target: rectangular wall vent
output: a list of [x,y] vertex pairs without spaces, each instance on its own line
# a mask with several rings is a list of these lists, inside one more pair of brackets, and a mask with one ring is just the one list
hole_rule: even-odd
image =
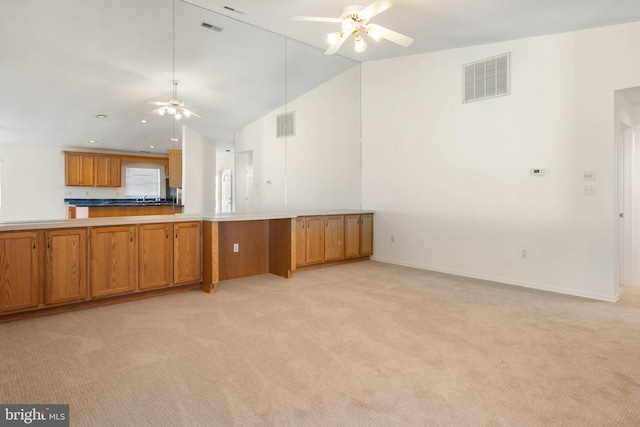
[[223,28],[217,26],[204,22],[200,25],[204,28],[212,30],[220,33],[221,32],[223,31]]
[[277,116],[277,138],[287,137],[291,136],[295,136],[295,112],[288,112],[290,113],[281,114]]
[[227,10],[241,15],[245,15],[247,13],[241,10],[236,9],[232,7],[226,5],[222,7]]
[[510,53],[506,53],[498,56],[463,65],[463,103],[502,96],[510,94]]

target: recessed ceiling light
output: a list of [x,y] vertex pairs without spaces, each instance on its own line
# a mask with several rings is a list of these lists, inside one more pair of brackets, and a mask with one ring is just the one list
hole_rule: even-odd
[[157,147],[155,145],[151,145],[150,144],[149,148],[153,149]]
[[171,141],[175,142],[179,142],[181,140],[177,138],[171,138]]
[[232,151],[229,149],[224,150],[227,152],[228,152]]
[[92,144],[96,144],[98,142],[95,140],[88,140],[88,143]]
[[94,117],[101,119],[107,118],[107,115],[103,114],[99,114]]
[[148,122],[148,121],[143,119],[144,120],[139,121],[143,124],[147,124]]

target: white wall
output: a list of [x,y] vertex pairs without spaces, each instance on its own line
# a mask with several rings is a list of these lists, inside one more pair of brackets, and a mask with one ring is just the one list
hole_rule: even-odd
[[285,209],[285,138],[276,139],[276,116],[285,112],[284,106],[245,127],[235,134],[235,167],[234,176],[235,204],[237,212],[244,212],[244,186],[242,176],[244,170],[245,158],[237,153],[251,151],[254,165],[254,197],[253,210],[262,212],[281,211]]
[[182,131],[182,146],[183,180],[182,194],[184,207],[184,213],[196,214],[205,213],[215,213],[215,185],[216,157],[215,146],[211,143],[203,138],[198,132],[184,125]]
[[65,218],[66,214],[64,203],[64,164],[63,147],[42,144],[36,145],[12,144],[0,144],[0,160],[2,161],[0,221],[43,220]]
[[[336,208],[360,208],[360,67],[356,66],[256,121],[236,133],[235,146],[236,153],[253,150],[255,194],[254,210],[259,211],[331,209]],[[276,125],[277,115],[295,111],[296,128],[294,136],[276,139]],[[239,202],[242,190],[239,183],[236,187]]]
[[[624,25],[366,63],[362,64],[363,172],[363,208],[376,210],[374,259],[612,301],[618,299],[617,272],[617,177],[614,132],[614,90],[640,85],[640,58],[637,54],[640,22]],[[461,104],[462,64],[511,51],[511,95],[490,100]],[[582,171],[597,171],[596,196],[582,196]],[[545,177],[529,176],[529,168],[549,168]],[[527,258],[521,258],[521,250],[527,250]]]

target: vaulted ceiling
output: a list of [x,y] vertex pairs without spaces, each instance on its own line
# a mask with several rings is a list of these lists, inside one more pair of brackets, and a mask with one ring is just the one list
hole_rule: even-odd
[[[174,145],[169,138],[179,135],[180,123],[148,113],[154,108],[145,101],[165,101],[172,97],[172,79],[179,79],[178,96],[204,117],[189,119],[188,124],[222,149],[233,145],[233,132],[357,63],[407,55],[640,20],[640,2],[632,0],[397,0],[392,8],[375,17],[376,23],[415,38],[415,42],[407,49],[386,41],[368,41],[369,49],[358,55],[347,42],[334,57],[324,55],[327,33],[335,31],[337,24],[293,21],[288,18],[295,15],[336,17],[350,1],[330,0],[194,0],[184,1],[174,0],[33,0],[1,1],[0,12],[0,143],[48,143],[71,147],[164,153]],[[201,27],[203,22],[222,28],[222,33]],[[96,119],[97,114],[107,114],[107,119]]]

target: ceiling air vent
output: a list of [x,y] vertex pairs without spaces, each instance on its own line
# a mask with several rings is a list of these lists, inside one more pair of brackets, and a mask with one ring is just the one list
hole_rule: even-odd
[[288,112],[290,113],[281,114],[277,116],[277,138],[287,137],[291,136],[295,136],[295,112]]
[[221,33],[223,30],[223,28],[217,26],[204,22],[200,25],[204,28],[208,29]]
[[232,7],[228,6],[225,5],[224,8],[225,9],[232,12],[242,15],[245,15],[246,13],[246,12],[236,9]]
[[463,73],[464,79],[463,86],[463,103],[502,96],[510,94],[510,54],[506,53],[498,56],[463,65]]

